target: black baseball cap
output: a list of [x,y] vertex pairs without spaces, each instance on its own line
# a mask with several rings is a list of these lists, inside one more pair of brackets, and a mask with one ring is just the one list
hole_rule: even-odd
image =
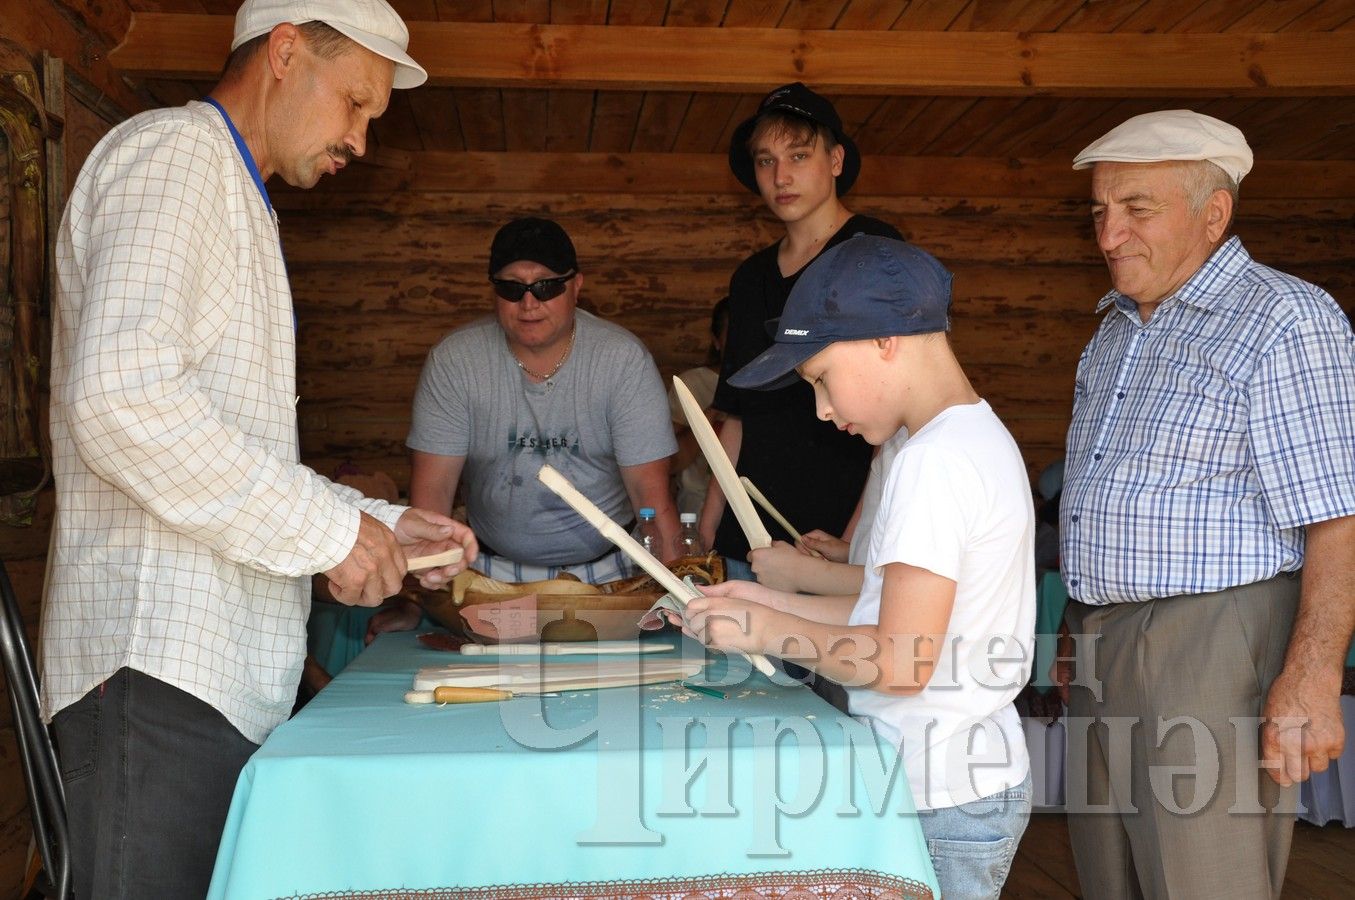
[[952,274],[934,257],[912,244],[889,238],[859,234],[824,252],[806,268],[791,292],[776,327],[775,344],[728,379],[734,387],[773,390],[795,382],[795,368],[834,342],[949,331]]
[[755,194],[760,194],[751,155],[747,146],[759,119],[765,114],[778,112],[797,117],[815,125],[827,128],[844,150],[843,170],[836,178],[837,195],[841,197],[850,190],[860,172],[860,153],[854,142],[845,134],[841,120],[831,102],[798,81],[775,89],[763,98],[756,113],[738,126],[733,135],[729,149],[729,164],[737,180]]
[[526,217],[511,221],[499,230],[492,241],[489,260],[489,274],[491,278],[505,267],[520,260],[536,262],[561,275],[576,271],[578,267],[574,245],[562,227],[552,220],[534,217]]

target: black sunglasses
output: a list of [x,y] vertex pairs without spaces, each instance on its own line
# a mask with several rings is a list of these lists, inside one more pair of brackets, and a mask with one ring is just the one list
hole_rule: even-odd
[[526,292],[530,291],[538,301],[548,301],[562,294],[566,289],[568,282],[574,278],[576,273],[573,272],[563,275],[540,279],[530,284],[508,279],[489,278],[497,295],[504,300],[515,303],[522,300]]

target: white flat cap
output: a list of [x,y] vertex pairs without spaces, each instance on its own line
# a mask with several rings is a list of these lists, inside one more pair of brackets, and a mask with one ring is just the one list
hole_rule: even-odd
[[231,50],[256,37],[268,33],[277,25],[286,22],[298,25],[318,21],[330,26],[363,47],[395,63],[393,87],[399,89],[418,87],[427,79],[427,73],[407,52],[409,36],[407,27],[397,12],[384,0],[246,0],[237,11]]
[[1165,110],[1140,115],[1130,118],[1090,144],[1074,158],[1073,169],[1084,169],[1097,162],[1146,163],[1183,160],[1206,160],[1215,163],[1238,184],[1253,166],[1253,155],[1242,132],[1234,126],[1215,118],[1189,110]]

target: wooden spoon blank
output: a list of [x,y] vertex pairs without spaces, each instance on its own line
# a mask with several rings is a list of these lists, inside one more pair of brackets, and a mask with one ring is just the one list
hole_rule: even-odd
[[673,384],[689,426],[699,445],[737,521],[745,535],[751,550],[770,546],[772,541],[724,449],[696,399],[681,379],[675,376]]
[[440,553],[407,559],[407,570],[412,572],[425,570],[450,565],[462,560],[464,556],[464,550],[460,547],[454,547]]
[[[561,474],[548,465],[542,465],[537,478],[565,501],[652,577],[667,591],[683,603],[700,595],[677,577],[661,562],[644,549],[639,543],[580,492]],[[754,667],[770,678],[775,671],[770,662],[762,654],[749,654],[748,658]],[[762,546],[770,546],[769,537]],[[744,501],[751,503],[744,494]]]

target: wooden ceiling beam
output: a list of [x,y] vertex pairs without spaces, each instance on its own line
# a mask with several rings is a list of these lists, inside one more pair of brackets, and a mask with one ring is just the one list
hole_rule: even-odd
[[[1355,94],[1355,31],[1250,34],[1036,33],[800,30],[796,29],[623,26],[411,21],[411,54],[428,68],[433,85],[758,93],[787,81],[803,80],[826,92],[852,94],[1119,96],[1286,96]],[[231,17],[189,14],[136,13],[124,43],[110,54],[112,65],[131,75],[204,78],[217,75],[230,43]]]
[[[302,194],[381,192],[404,190],[467,193],[594,194],[731,194],[754,199],[731,175],[725,154],[666,153],[460,152],[421,151],[402,154],[399,160],[354,166],[337,178],[322,180],[319,190]],[[875,156],[865,158],[853,196],[921,196],[1014,197],[1064,199],[1086,197],[1090,180],[1088,172],[1071,170],[1069,158],[1024,159]],[[1242,186],[1243,203],[1250,198],[1330,199],[1355,197],[1355,161],[1279,161],[1259,159]]]

